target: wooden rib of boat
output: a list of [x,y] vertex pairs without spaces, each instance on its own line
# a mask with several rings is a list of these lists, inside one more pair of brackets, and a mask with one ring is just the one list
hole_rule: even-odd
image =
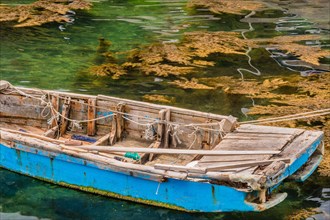
[[277,192],[276,188],[285,180],[304,181],[316,168],[322,159],[323,149],[322,142],[323,132],[298,129],[254,125],[250,124],[240,125],[234,117],[200,112],[179,108],[129,100],[101,95],[95,96],[15,87],[5,81],[0,82],[0,133],[1,137],[0,148],[0,167],[23,174],[64,186],[99,194],[132,201],[186,211],[201,212],[262,211],[276,205],[284,200],[288,194]]

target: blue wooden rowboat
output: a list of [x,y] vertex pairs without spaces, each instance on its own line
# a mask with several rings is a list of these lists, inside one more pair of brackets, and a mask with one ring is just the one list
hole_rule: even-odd
[[275,189],[285,180],[305,181],[317,167],[323,156],[322,132],[316,131],[253,125],[238,125],[234,117],[205,113],[167,106],[158,105],[104,96],[91,96],[53,91],[17,88],[2,80],[0,86],[0,110],[1,118],[0,167],[56,184],[85,191],[141,203],[186,211],[199,212],[260,211],[273,207],[283,201],[288,195],[284,192],[280,193]]

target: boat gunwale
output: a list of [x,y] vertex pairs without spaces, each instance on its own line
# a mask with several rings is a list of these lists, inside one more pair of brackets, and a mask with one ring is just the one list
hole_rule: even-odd
[[[50,94],[68,96],[72,98],[83,99],[96,99],[99,101],[119,102],[123,102],[126,104],[139,107],[148,107],[155,110],[159,111],[163,109],[170,109],[172,113],[186,115],[190,116],[193,114],[199,117],[208,119],[219,120],[226,119],[231,117],[237,120],[237,118],[233,116],[229,115],[229,116],[200,111],[183,108],[166,105],[157,104],[141,101],[132,100],[128,99],[99,94],[97,95],[93,95],[81,94],[72,92],[68,92],[52,90],[44,90],[32,88],[18,87],[14,87],[23,91],[32,94],[36,94],[41,95]],[[21,94],[17,92],[18,95],[22,95]],[[96,108],[99,106],[95,106]]]
[[[118,172],[118,168],[121,169],[129,169],[133,171],[142,171],[140,167],[150,168],[147,173],[151,175],[162,175],[167,178],[172,178],[182,180],[186,180],[189,178],[190,181],[194,179],[204,179],[209,181],[216,180],[214,181],[236,182],[248,183],[249,188],[240,188],[232,187],[241,191],[259,190],[265,187],[267,188],[276,186],[293,173],[287,171],[290,170],[291,166],[299,160],[303,155],[297,155],[297,157],[292,160],[290,164],[286,165],[285,169],[281,170],[280,174],[273,179],[269,182],[269,177],[265,175],[261,174],[254,174],[244,175],[237,173],[230,173],[222,172],[210,171],[204,174],[198,174],[191,172],[169,171],[165,170],[160,174],[161,170],[158,170],[151,166],[147,165],[133,164],[119,161],[108,158],[106,159],[111,163],[105,163],[101,166],[106,166],[115,171],[113,172]],[[34,138],[28,137],[26,138],[31,140],[35,139],[38,144],[37,146],[31,146],[27,143],[15,140],[13,136],[13,139],[8,141],[21,143],[31,148],[38,148],[42,150],[48,151],[61,154],[66,152],[61,151],[61,144],[56,144],[46,141],[41,140],[36,137]],[[322,140],[323,136],[323,132],[303,153],[308,152],[309,155],[307,159],[310,157],[317,148]],[[67,155],[72,156],[77,158],[86,159],[79,156],[79,154],[71,155],[67,153]],[[295,172],[306,163],[306,161],[299,166],[295,168]],[[99,161],[93,161],[90,157],[89,161],[98,165]],[[46,144],[50,144],[54,147],[47,149]],[[90,156],[95,156],[94,154],[90,153]],[[9,147],[15,148],[14,147],[9,144]],[[0,134],[3,132],[0,128]],[[3,135],[1,135],[1,139],[3,139]],[[36,152],[32,150],[32,154]],[[25,134],[19,134],[23,136]],[[129,165],[129,168],[126,166]]]
[[[181,180],[185,180],[190,181],[195,179],[197,181],[201,179],[212,181],[212,180],[219,181],[229,182],[229,183],[233,180],[239,181],[244,183],[245,181],[249,186],[249,188],[243,188],[231,187],[241,191],[251,191],[252,189],[257,190],[262,187],[256,185],[263,176],[259,175],[252,174],[247,176],[234,173],[218,172],[210,171],[204,174],[195,175],[197,173],[185,172],[174,171],[160,170],[156,169],[152,166],[140,164],[133,164],[109,159],[111,158],[106,159],[114,163],[109,164],[104,162],[102,165],[111,168],[109,169],[119,170],[115,168],[122,168],[127,169],[127,165],[130,165],[130,169],[134,171],[140,171],[139,167],[150,168],[153,173],[150,174],[158,174],[162,173],[166,178],[171,178]],[[73,155],[66,153],[61,151],[61,145],[45,141],[35,138],[28,137],[29,140],[36,141],[32,147],[31,143],[20,141],[15,140],[15,136],[14,134],[10,140],[6,137],[4,139],[4,135],[1,135],[1,139],[6,140],[12,143],[20,143],[28,147],[55,153],[64,153],[75,158],[86,159],[79,157],[79,154]],[[15,146],[11,146],[11,144],[6,144],[7,147],[11,148],[15,148]],[[97,164],[101,162],[92,160],[93,161],[89,161]],[[33,153],[36,153],[35,149],[30,151]],[[52,145],[52,148],[50,148],[45,145]],[[0,128],[0,134],[4,132]],[[90,155],[95,156],[91,152]]]

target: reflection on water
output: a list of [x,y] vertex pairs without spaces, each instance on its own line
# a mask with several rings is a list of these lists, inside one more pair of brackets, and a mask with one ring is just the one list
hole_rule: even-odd
[[[158,94],[175,98],[173,105],[199,110],[232,115],[246,119],[250,107],[264,101],[260,100],[252,100],[244,95],[235,95],[226,93],[219,89],[205,90],[182,89],[168,83],[181,78],[173,76],[166,78],[134,72],[115,80],[108,77],[92,76],[88,70],[91,66],[96,65],[100,57],[97,50],[99,43],[98,39],[102,37],[112,43],[109,49],[120,63],[124,62],[127,51],[157,42],[166,43],[181,42],[184,33],[196,31],[238,31],[249,39],[269,38],[274,36],[308,34],[326,35],[330,31],[314,24],[315,20],[311,21],[306,5],[297,6],[296,11],[301,7],[305,13],[299,13],[299,17],[293,14],[292,7],[288,12],[277,7],[248,16],[224,14],[216,15],[203,8],[187,9],[185,0],[125,0],[94,0],[94,6],[90,12],[71,13],[72,23],[44,25],[40,27],[22,28],[12,28],[8,26],[0,26],[1,36],[1,57],[0,62],[1,78],[9,81],[15,85],[84,93],[89,94],[103,94],[141,100],[144,95]],[[164,219],[282,219],[303,208],[318,208],[321,213],[313,215],[317,219],[326,219],[329,215],[329,178],[319,177],[316,172],[305,184],[285,184],[282,190],[289,191],[290,197],[277,207],[262,213],[195,214],[191,214],[141,205],[84,193],[45,183],[1,169],[0,170],[0,219]],[[256,79],[262,81],[270,77],[278,76],[317,73],[329,68],[329,59],[324,59],[321,66],[306,65],[294,56],[270,47],[247,50],[248,56],[220,56],[214,53],[208,59],[216,64],[201,70],[197,73],[185,75],[186,79],[226,76],[231,76],[240,81],[242,77],[236,69],[246,69],[254,72],[243,71],[244,79]],[[330,40],[315,40],[305,41],[305,45],[319,45],[328,49]],[[16,4],[33,2],[33,0],[2,0],[2,4]],[[296,93],[296,88],[291,87],[278,93]]]
[[40,218],[33,216],[27,216],[23,215],[19,212],[13,213],[4,213],[0,212],[0,219],[3,220],[9,219],[12,220],[24,220],[22,219],[27,220],[50,220],[46,218]]

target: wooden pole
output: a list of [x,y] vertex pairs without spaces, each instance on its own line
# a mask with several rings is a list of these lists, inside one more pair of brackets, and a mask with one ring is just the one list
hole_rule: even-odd
[[[165,132],[166,132],[165,129],[166,128],[165,124],[161,123],[158,123],[157,133],[157,137],[154,146],[153,144],[153,148],[157,148],[156,149],[161,147],[164,146]],[[165,109],[161,109],[159,112],[159,119],[162,121],[164,121],[166,117],[166,111]],[[154,154],[152,153],[150,153],[149,156],[149,161],[152,161],[153,157],[154,159]]]
[[96,122],[92,119],[95,119],[96,113],[96,99],[88,99],[88,111],[87,115],[88,120],[92,120],[93,121],[88,121],[87,126],[87,135],[92,136],[94,136],[96,132]]
[[61,118],[60,133],[61,137],[64,133],[65,134],[68,124],[68,120],[67,120],[64,118],[65,116],[67,118],[69,117],[70,107],[71,98],[69,97],[68,96],[63,104],[62,111],[62,116],[64,116],[64,117],[62,117]]
[[[118,113],[116,117],[116,137],[117,141],[121,141],[122,139],[122,133],[124,129],[124,117],[123,119],[122,114]],[[123,112],[124,114],[124,111],[125,105],[121,103],[119,103],[116,109],[119,112]]]
[[[163,144],[164,134],[164,127],[165,127],[163,123],[158,123],[157,134],[157,141],[161,142],[161,144]],[[163,109],[159,111],[159,118],[161,121],[165,120],[166,111],[167,110]]]
[[[169,143],[170,145],[169,139],[170,141],[170,136],[169,125],[167,124],[165,125],[164,126],[165,129],[164,134],[164,148],[169,148]],[[168,123],[170,121],[171,113],[170,109],[167,109],[165,115],[165,119]]]
[[[56,115],[56,111],[55,113],[56,110],[58,113],[59,109],[59,98],[58,96],[54,96],[53,94],[51,101],[52,105],[54,109],[54,111],[52,108],[52,110],[53,115]],[[58,126],[58,122],[56,117],[52,122],[51,127],[54,128],[56,126]]]
[[13,130],[11,129],[1,128],[0,131],[3,131],[15,134],[19,134],[25,136],[35,138],[49,142],[59,144],[64,144],[65,142],[60,140],[56,140],[48,137],[36,134],[24,132]]
[[109,142],[110,145],[114,145],[116,143],[117,137],[117,115],[113,115],[112,120],[110,135]]
[[105,152],[130,152],[143,153],[164,154],[179,154],[194,155],[196,154],[212,156],[227,155],[273,155],[278,154],[282,151],[242,151],[210,150],[197,150],[175,149],[165,149],[157,148],[159,149],[151,148],[127,147],[122,147],[100,146],[92,146],[84,145],[79,147],[82,149],[91,150],[93,150]]

